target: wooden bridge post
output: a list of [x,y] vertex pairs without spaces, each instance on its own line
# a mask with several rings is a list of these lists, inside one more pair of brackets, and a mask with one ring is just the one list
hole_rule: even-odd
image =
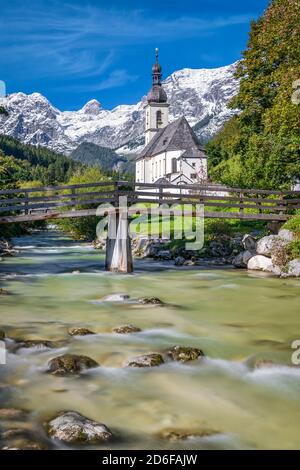
[[129,226],[127,206],[127,197],[126,200],[119,196],[119,187],[117,182],[115,185],[115,211],[109,214],[108,225],[108,232],[106,244],[106,255],[105,268],[107,271],[123,273],[133,273],[133,265],[131,245],[131,241],[128,228]]

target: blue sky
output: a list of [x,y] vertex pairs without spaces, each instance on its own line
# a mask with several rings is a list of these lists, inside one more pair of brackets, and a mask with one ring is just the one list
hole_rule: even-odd
[[159,47],[164,77],[181,68],[211,68],[229,64],[239,59],[246,46],[251,20],[260,16],[268,4],[268,0],[246,0],[239,2],[235,0],[130,0],[90,0],[60,1],[52,0],[0,1],[0,80],[5,80],[8,93],[22,91],[26,93],[41,92],[59,109],[80,109],[89,99],[96,98],[108,109],[120,104],[137,102],[147,91],[151,83],[151,68],[154,58],[154,48]]

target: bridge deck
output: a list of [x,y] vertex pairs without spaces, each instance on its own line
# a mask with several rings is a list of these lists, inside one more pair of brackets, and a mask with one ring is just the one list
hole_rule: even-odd
[[[300,208],[300,191],[276,191],[257,189],[227,188],[214,185],[179,185],[166,184],[132,183],[124,181],[109,181],[103,182],[47,187],[0,190],[0,224],[5,224],[17,222],[26,222],[73,217],[81,217],[99,214],[98,205],[107,204],[107,212],[120,205],[121,197],[126,198],[130,215],[139,211],[145,212],[151,204],[152,214],[155,206],[158,214],[163,210],[157,205],[164,205],[164,212],[169,214],[167,206],[191,205],[204,204],[204,216],[208,218],[214,218],[285,221]],[[191,209],[190,216],[194,213]]]

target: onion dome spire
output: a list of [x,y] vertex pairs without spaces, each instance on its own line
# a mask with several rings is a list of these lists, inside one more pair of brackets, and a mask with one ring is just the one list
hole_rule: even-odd
[[147,96],[148,103],[149,102],[153,102],[162,103],[167,102],[167,96],[164,90],[161,85],[162,73],[162,68],[158,60],[158,53],[159,51],[157,47],[155,50],[155,55],[156,59],[154,64],[152,67],[152,87],[149,92]]

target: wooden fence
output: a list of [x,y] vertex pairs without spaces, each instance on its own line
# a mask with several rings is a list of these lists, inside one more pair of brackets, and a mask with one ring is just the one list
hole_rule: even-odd
[[136,211],[136,207],[140,205],[143,211],[148,205],[190,205],[203,204],[205,217],[216,218],[286,221],[300,206],[300,191],[277,191],[257,189],[229,188],[216,185],[183,185],[140,183],[135,183],[124,181],[106,181],[102,182],[46,187],[0,190],[0,224],[16,222],[24,222],[71,217],[78,217],[95,215],[99,204],[109,204],[115,207],[119,206],[121,196],[126,197],[128,206],[135,205],[135,209],[129,209],[129,213]]

